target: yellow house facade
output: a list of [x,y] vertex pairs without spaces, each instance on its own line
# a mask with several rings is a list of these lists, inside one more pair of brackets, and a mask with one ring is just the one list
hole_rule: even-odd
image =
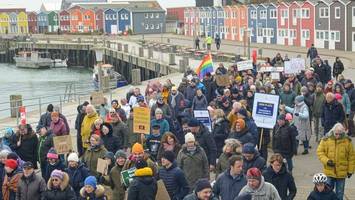
[[9,23],[9,15],[6,13],[0,13],[0,32],[1,34],[5,34],[9,33],[10,24]]
[[24,34],[28,33],[28,23],[27,14],[24,12],[19,12],[17,16],[18,32],[18,34]]

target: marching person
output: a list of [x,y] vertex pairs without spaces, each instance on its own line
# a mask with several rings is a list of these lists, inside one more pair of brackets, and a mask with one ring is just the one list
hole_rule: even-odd
[[89,170],[91,175],[98,175],[97,168],[97,163],[99,158],[104,158],[105,155],[107,151],[105,147],[103,145],[102,138],[101,140],[100,136],[93,134],[90,138],[90,146],[85,152],[82,159],[84,163],[85,163]]
[[339,200],[334,192],[327,183],[327,176],[323,173],[318,173],[313,176],[313,181],[314,185],[315,185],[313,190],[309,195],[307,199],[308,200]]
[[54,170],[52,173],[50,178],[47,184],[47,189],[43,194],[41,200],[76,200],[75,192],[74,191],[69,184],[69,178],[68,174],[62,171],[58,170]]
[[80,196],[80,189],[84,186],[84,182],[85,178],[89,176],[89,171],[84,165],[84,164],[79,161],[79,158],[77,154],[73,152],[74,153],[70,153],[67,159],[68,161],[68,166],[65,170],[68,174],[70,178],[69,183],[75,192],[77,198],[81,197]]
[[193,192],[184,198],[183,200],[218,200],[218,198],[213,196],[212,188],[210,182],[207,180],[209,179],[199,179],[196,183]]
[[5,162],[5,174],[2,186],[2,200],[15,200],[16,196],[16,193],[18,189],[18,184],[23,174],[21,169],[20,169],[16,160],[11,159],[7,159]]

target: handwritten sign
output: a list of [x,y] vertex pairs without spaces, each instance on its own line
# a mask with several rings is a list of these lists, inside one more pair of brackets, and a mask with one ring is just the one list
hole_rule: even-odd
[[108,173],[108,163],[105,159],[99,158],[98,157],[97,166],[97,172],[101,173],[103,175],[107,175]]
[[71,152],[72,150],[72,145],[71,136],[69,135],[65,135],[63,136],[57,136],[53,137],[54,148],[58,154],[66,154]]
[[91,104],[95,106],[98,106],[105,103],[104,95],[103,92],[92,92],[91,95]]
[[150,132],[150,109],[145,107],[135,107],[133,110],[133,132],[136,133],[149,134]]
[[216,80],[216,84],[219,86],[226,86],[230,85],[229,76],[230,75],[225,74],[227,75],[217,75],[215,76]]
[[301,58],[292,58],[290,61],[286,61],[284,67],[285,74],[296,74],[302,71],[303,70],[305,70],[305,60]]
[[271,76],[272,80],[280,80],[280,72],[271,72]]
[[246,60],[248,61],[243,61],[237,62],[237,65],[238,71],[241,71],[253,69],[253,61],[251,60]]

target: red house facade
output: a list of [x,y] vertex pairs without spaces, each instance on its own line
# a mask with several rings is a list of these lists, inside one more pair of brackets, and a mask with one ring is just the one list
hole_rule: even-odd
[[37,31],[37,14],[34,12],[28,12],[27,15],[28,25],[29,33],[33,33],[31,34],[37,33],[38,29]]
[[297,2],[295,1],[291,3],[289,7],[289,36],[288,45],[291,45],[300,46],[301,27],[301,5]]
[[64,10],[62,10],[59,14],[59,18],[60,22],[59,24],[61,32],[70,32],[70,15],[68,11]]
[[302,47],[310,47],[312,43],[313,44],[314,44],[315,22],[314,18],[315,12],[315,4],[314,4],[310,1],[306,1],[302,4],[301,15],[301,42],[300,42]]
[[96,22],[95,21],[96,28],[95,26],[96,31],[101,32],[105,31],[104,30],[104,25],[103,10],[101,9],[97,9],[95,12],[95,16]]
[[283,2],[282,2],[277,6],[278,18],[278,29],[277,44],[284,45],[288,45],[289,43],[288,39],[289,31],[289,6],[287,3]]

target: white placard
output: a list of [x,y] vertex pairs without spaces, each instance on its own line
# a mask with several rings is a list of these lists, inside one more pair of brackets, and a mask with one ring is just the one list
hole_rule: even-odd
[[257,126],[257,127],[264,128],[272,129],[276,123],[277,116],[278,112],[279,102],[279,96],[275,95],[266,94],[260,93],[256,93],[254,98],[253,111],[253,118]]
[[272,72],[271,75],[272,80],[280,80],[280,72]]
[[303,70],[305,70],[305,60],[301,58],[293,58],[289,61],[285,61],[284,66],[285,75],[286,74],[296,74],[302,71]]
[[238,71],[242,71],[246,70],[253,69],[253,61],[251,60],[246,60],[248,61],[243,61],[237,62],[237,65]]
[[211,133],[212,129],[212,125],[210,115],[208,110],[195,110],[193,111],[194,115],[194,116],[197,120],[208,128]]

